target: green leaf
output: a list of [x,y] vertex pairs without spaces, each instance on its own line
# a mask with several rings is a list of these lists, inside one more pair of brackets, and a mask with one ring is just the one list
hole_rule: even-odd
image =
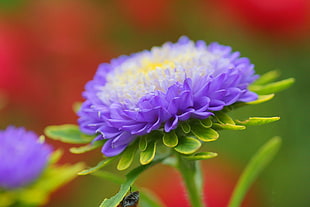
[[121,157],[118,163],[117,168],[119,170],[124,170],[128,168],[129,168],[133,161],[135,154],[137,150],[137,146],[135,143],[126,148],[124,152],[120,155]]
[[174,130],[171,130],[173,131],[166,133],[168,132],[164,133],[163,139],[163,143],[168,147],[175,147],[178,143],[178,138]]
[[283,90],[291,86],[295,81],[295,79],[293,78],[290,78],[276,82],[265,85],[252,85],[248,88],[252,91],[260,95],[263,95],[275,93]]
[[157,143],[156,141],[154,142],[149,143],[146,150],[141,152],[140,153],[140,163],[143,165],[149,164],[154,158],[156,153],[156,147]]
[[197,151],[201,146],[201,142],[198,140],[192,137],[180,137],[178,145],[174,148],[177,152],[184,154],[191,154]]
[[[147,207],[160,207],[164,206],[158,197],[146,188],[135,187],[140,193],[140,198],[139,202],[140,206]],[[109,172],[105,171],[98,171],[92,174],[93,175],[115,183],[120,185],[127,181],[123,178],[124,177],[119,176],[114,173]]]
[[66,124],[64,125],[59,125],[49,126],[45,128],[45,133],[48,137],[52,139],[61,141],[65,143],[79,144],[83,144],[91,142],[95,137],[96,136],[92,136],[84,134],[80,131],[78,125]]
[[152,162],[152,163],[146,165],[142,165],[136,168],[127,174],[126,178],[127,178],[125,183],[121,185],[120,189],[118,193],[112,197],[108,199],[105,199],[100,205],[100,207],[115,207],[119,205],[119,204],[126,195],[127,193],[130,189],[133,184],[140,174],[146,170],[150,167],[162,161],[165,158],[163,158]]
[[219,130],[242,130],[246,129],[246,127],[242,125],[228,124],[224,124],[214,123],[213,126],[214,129]]
[[60,166],[56,165],[52,165],[48,166],[38,180],[29,186],[17,192],[17,198],[19,202],[23,204],[22,206],[40,206],[46,203],[51,193],[61,186],[75,178],[77,176],[77,172],[81,170],[84,166],[83,162],[72,165],[64,165]]
[[211,119],[210,118],[206,118],[208,119],[199,120],[200,124],[204,127],[206,128],[210,128],[211,127],[213,123]]
[[143,136],[141,136],[139,140],[139,150],[141,151],[145,151],[147,147],[148,144],[147,135]]
[[16,198],[15,194],[12,192],[7,191],[9,192],[1,192],[0,195],[0,201],[1,207],[12,207],[15,202]]
[[204,160],[216,157],[219,154],[212,152],[200,152],[192,155],[186,156],[184,156],[185,159],[192,160]]
[[182,121],[180,125],[182,130],[182,131],[187,134],[188,133],[190,132],[191,128],[188,122],[186,121],[183,122]]
[[252,158],[248,164],[240,177],[234,190],[229,204],[228,206],[231,207],[239,207],[246,193],[259,174],[271,161],[279,150],[281,143],[281,139],[278,137],[274,137],[258,150],[258,151]]
[[263,103],[268,101],[272,99],[275,95],[273,94],[269,94],[267,95],[259,95],[257,100],[250,102],[245,103],[251,105]]
[[80,154],[91,151],[100,147],[104,144],[105,140],[99,140],[94,142],[90,144],[89,144],[79,147],[73,147],[69,149],[71,153],[76,154]]
[[110,157],[105,159],[101,161],[95,166],[93,167],[79,172],[78,175],[87,175],[97,171],[98,170],[106,166],[116,159],[119,156],[113,156],[115,157]]
[[280,75],[279,71],[273,70],[274,71],[270,71],[260,76],[260,78],[256,80],[253,84],[254,85],[264,85],[272,82],[276,80]]
[[281,118],[279,117],[251,117],[247,120],[241,121],[237,120],[235,121],[239,124],[247,126],[253,126],[266,124],[274,122],[279,120]]
[[218,132],[211,128],[206,128],[201,125],[195,124],[191,126],[191,131],[195,136],[196,137],[202,141],[207,142],[213,141],[217,139],[218,139],[219,135]]
[[229,124],[234,125],[235,123],[231,117],[227,115],[228,114],[221,111],[217,111],[219,112],[213,112],[215,113],[215,117],[220,123],[225,124]]

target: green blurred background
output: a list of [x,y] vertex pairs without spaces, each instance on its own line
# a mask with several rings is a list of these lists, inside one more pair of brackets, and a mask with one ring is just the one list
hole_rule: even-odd
[[[241,119],[250,116],[281,116],[281,121],[266,126],[250,127],[244,132],[223,132],[219,140],[207,146],[208,150],[220,153],[218,158],[203,163],[206,177],[206,199],[211,207],[225,206],[233,185],[247,162],[260,146],[273,136],[278,135],[283,138],[283,146],[276,158],[261,175],[251,191],[244,206],[287,207],[310,207],[310,151],[310,138],[307,134],[309,96],[310,40],[310,6],[308,0],[271,0],[267,1],[251,0],[158,0],[154,1],[138,0],[48,0],[42,1],[0,0],[0,94],[4,107],[0,112],[0,128],[4,128],[8,125],[24,126],[41,134],[45,126],[52,124],[76,123],[77,116],[72,112],[72,104],[77,101],[82,101],[81,93],[86,82],[92,78],[99,64],[123,54],[128,54],[160,45],[167,41],[175,41],[183,34],[194,40],[204,40],[208,43],[215,41],[232,47],[234,51],[240,51],[242,56],[249,57],[255,65],[257,73],[262,74],[270,70],[280,70],[282,78],[295,77],[297,81],[292,88],[278,94],[271,102],[240,109],[232,115]],[[113,195],[118,190],[118,185],[90,176],[78,178],[53,194],[47,207],[73,206],[77,207],[97,206],[103,198]],[[184,192],[172,169],[162,166],[158,166],[143,175],[138,184],[153,189],[163,200],[167,206],[189,206],[184,199]],[[83,159],[91,167],[102,158],[99,150],[85,155],[73,155],[67,152],[61,162],[73,163]],[[56,148],[68,149],[67,145],[49,141]]]

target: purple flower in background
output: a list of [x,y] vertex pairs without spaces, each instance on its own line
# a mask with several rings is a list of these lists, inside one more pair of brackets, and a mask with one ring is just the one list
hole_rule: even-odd
[[49,156],[52,150],[48,145],[38,142],[38,136],[33,132],[27,131],[23,128],[18,128],[10,126],[6,129],[0,131],[0,188],[8,189],[12,189],[24,186],[35,180],[39,176],[46,166],[48,161]]
[[79,122],[81,130],[88,134],[99,134],[96,140],[107,139],[101,151],[107,156],[115,156],[122,152],[137,136],[146,134],[159,129],[168,132],[176,128],[180,122],[191,118],[204,119],[212,115],[212,111],[218,111],[236,102],[248,102],[257,99],[257,95],[248,90],[248,85],[258,78],[248,58],[239,58],[239,52],[232,52],[230,47],[214,43],[206,45],[204,41],[193,42],[186,37],[181,37],[177,43],[166,43],[160,47],[154,47],[149,51],[144,51],[127,56],[121,56],[108,63],[104,63],[100,65],[94,79],[87,83],[86,90],[83,95],[86,100],[79,111]]

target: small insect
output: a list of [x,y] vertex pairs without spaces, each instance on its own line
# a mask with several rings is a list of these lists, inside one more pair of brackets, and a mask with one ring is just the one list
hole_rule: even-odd
[[137,205],[139,201],[139,191],[134,191],[136,192],[130,192],[130,194],[124,197],[124,198],[120,203],[118,206],[119,207],[137,207]]

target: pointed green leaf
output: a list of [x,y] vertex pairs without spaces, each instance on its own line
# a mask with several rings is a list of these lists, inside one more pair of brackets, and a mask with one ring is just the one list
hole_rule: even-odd
[[251,105],[263,103],[268,101],[272,99],[275,95],[273,94],[269,94],[267,95],[259,95],[257,100],[251,102],[247,102],[246,104],[250,104]]
[[189,133],[191,129],[189,123],[186,121],[183,122],[182,121],[180,125],[182,130],[182,131],[187,134],[188,133]]
[[139,150],[141,151],[145,151],[147,147],[148,144],[147,140],[148,142],[147,137],[147,135],[143,136],[142,135],[139,139]]
[[178,144],[174,149],[178,152],[184,154],[191,154],[197,151],[201,146],[201,142],[198,140],[192,137],[181,137]]
[[246,129],[246,127],[242,125],[228,124],[224,124],[214,123],[213,126],[214,129],[219,130],[242,130]]
[[228,206],[231,207],[239,207],[241,204],[246,193],[259,174],[271,161],[278,151],[280,147],[281,143],[281,139],[278,137],[274,137],[265,144],[259,150],[252,158],[246,167],[239,179],[237,185],[236,185],[230,201]]
[[237,123],[242,125],[249,126],[261,125],[271,123],[279,120],[281,118],[279,117],[251,117],[247,120],[243,121],[236,120]]
[[146,170],[150,167],[162,161],[164,158],[160,159],[159,159],[151,163],[146,165],[142,165],[129,172],[126,177],[127,178],[125,183],[121,185],[120,189],[118,193],[112,197],[108,199],[104,199],[104,200],[100,205],[100,207],[115,207],[119,205],[119,204],[126,195],[127,193],[130,189],[133,184],[140,174]]
[[94,142],[90,144],[89,144],[79,147],[72,147],[68,150],[72,153],[75,154],[80,154],[91,151],[100,147],[104,145],[105,140],[99,140]]
[[262,85],[254,85],[250,86],[250,90],[260,95],[265,95],[270,94],[281,91],[291,86],[295,81],[295,79],[294,78],[291,78],[287,79],[276,82],[261,86]]
[[140,163],[143,165],[149,164],[154,158],[156,153],[156,148],[157,142],[153,142],[149,143],[146,150],[141,152],[140,153]]
[[217,111],[219,112],[215,112],[215,117],[220,123],[225,124],[233,124],[231,125],[235,124],[235,123],[231,117],[227,115],[228,114],[221,111]]
[[270,71],[260,76],[260,78],[256,80],[253,84],[254,85],[263,85],[273,82],[271,81],[275,81],[280,75],[279,71],[273,70],[274,71]]
[[183,157],[187,159],[190,160],[203,160],[213,158],[217,156],[219,154],[212,152],[200,152],[193,155]]
[[210,128],[212,125],[213,124],[211,118],[206,118],[208,119],[199,120],[200,124],[204,127],[206,128]]
[[131,145],[132,146],[127,147],[125,151],[120,155],[121,157],[118,163],[117,168],[119,170],[124,170],[128,168],[129,168],[133,161],[135,154],[137,150],[137,146],[135,143]]
[[96,136],[92,136],[88,135],[82,133],[77,125],[67,124],[63,125],[59,125],[49,126],[45,128],[45,133],[48,137],[52,139],[61,141],[65,143],[79,144],[83,144],[91,142],[95,137]]
[[178,138],[174,130],[171,131],[167,133],[164,133],[163,139],[163,143],[168,147],[175,147],[178,143]]
[[218,132],[211,128],[205,128],[200,125],[196,124],[191,126],[191,131],[195,136],[196,137],[202,141],[207,142],[217,140],[219,136]]
[[78,175],[87,175],[97,171],[98,170],[106,166],[116,159],[119,156],[115,156],[113,157],[109,157],[101,161],[95,166],[91,168],[87,169],[84,170],[79,172]]

